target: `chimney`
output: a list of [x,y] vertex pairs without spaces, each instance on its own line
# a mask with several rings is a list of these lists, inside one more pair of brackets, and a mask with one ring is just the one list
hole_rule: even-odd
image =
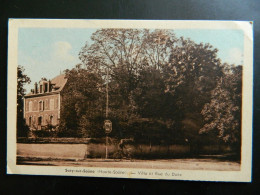
[[38,92],[38,85],[36,81],[35,84],[34,94],[37,94]]

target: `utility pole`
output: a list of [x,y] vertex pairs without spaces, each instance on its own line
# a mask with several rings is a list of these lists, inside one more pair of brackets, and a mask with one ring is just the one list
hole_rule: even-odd
[[108,97],[108,69],[107,67],[107,71],[106,82],[106,119],[108,119],[108,100],[109,102]]
[[[108,69],[107,67],[107,71],[106,86],[106,119],[108,119]],[[106,133],[106,160],[108,157],[108,133]]]
[[112,130],[112,123],[109,119],[108,121],[108,105],[109,101],[108,92],[108,69],[107,67],[107,71],[106,86],[106,120],[104,122],[104,127],[106,135],[106,154],[105,158],[108,159],[108,135]]
[[104,128],[106,135],[106,155],[105,157],[107,160],[108,156],[108,134],[111,133],[112,129],[112,123],[108,118],[108,105],[109,101],[108,90],[108,69],[107,67],[107,71],[106,86],[106,119],[104,121]]

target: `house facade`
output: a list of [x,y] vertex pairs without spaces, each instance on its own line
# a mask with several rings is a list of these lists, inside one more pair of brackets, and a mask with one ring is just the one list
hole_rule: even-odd
[[67,80],[64,74],[58,76],[53,79],[48,81],[44,79],[37,83],[35,83],[34,87],[29,94],[25,95],[24,100],[24,117],[28,126],[29,126],[30,130],[35,130],[52,129],[59,125],[60,115],[60,111],[62,100],[61,92],[66,84]]

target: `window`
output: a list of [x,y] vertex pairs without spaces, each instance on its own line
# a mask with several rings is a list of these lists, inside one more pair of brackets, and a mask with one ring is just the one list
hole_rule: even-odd
[[55,109],[59,108],[58,107],[58,98],[56,98],[55,101]]
[[44,104],[45,109],[49,109],[48,99],[45,100],[45,106]]
[[32,119],[32,125],[36,125],[36,116],[33,116]]
[[29,117],[29,123],[28,124],[30,128],[32,125],[32,117]]
[[32,111],[33,104],[31,100],[29,103],[29,111]]
[[33,107],[33,111],[37,111],[37,102],[38,101],[34,100]]
[[47,87],[48,87],[46,82],[45,84],[44,82],[44,93],[48,92],[47,91]]
[[25,111],[29,111],[29,101],[26,101],[25,99]]
[[39,111],[43,111],[44,109],[44,101],[40,100],[42,101],[39,101]]
[[43,85],[40,85],[40,93],[43,93]]
[[50,125],[53,125],[53,116],[50,116]]
[[42,116],[38,117],[38,125],[41,126],[42,124],[42,117],[40,117]]
[[54,108],[54,99],[50,99],[50,110],[53,110]]
[[39,111],[43,111],[44,109],[44,102],[43,101],[39,101]]

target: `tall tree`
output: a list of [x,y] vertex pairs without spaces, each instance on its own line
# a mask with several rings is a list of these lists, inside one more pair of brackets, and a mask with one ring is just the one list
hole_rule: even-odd
[[166,93],[170,94],[171,100],[175,104],[172,116],[175,120],[175,130],[181,131],[185,139],[191,142],[197,140],[199,134],[199,130],[203,122],[203,118],[201,114],[201,111],[206,103],[210,102],[211,92],[216,86],[219,79],[223,74],[221,63],[217,56],[218,50],[211,45],[202,43],[198,44],[191,40],[181,37],[172,49],[172,51],[169,62],[163,69],[164,78],[166,86]]
[[148,65],[159,66],[167,62],[170,55],[170,49],[173,45],[176,40],[175,36],[173,32],[169,30],[153,30],[153,31],[145,29],[146,30],[132,29],[100,29],[95,32],[91,37],[93,44],[90,45],[86,44],[79,53],[79,57],[84,65],[91,71],[106,74],[106,68],[110,68],[110,75],[116,76],[115,71],[119,68],[123,68],[129,73],[134,74],[138,74],[141,69],[142,71],[144,67]]
[[62,98],[61,113],[62,117],[60,123],[60,131],[58,135],[68,137],[79,137],[100,136],[101,130],[102,130],[104,111],[104,102],[103,81],[99,76],[93,73],[89,73],[87,70],[82,68],[81,65],[77,65],[76,67],[71,70],[66,70],[66,77],[68,80],[62,94],[63,100]]
[[176,40],[176,39],[172,31],[166,30],[156,30],[152,31],[148,30],[130,29],[99,29],[91,37],[93,44],[84,46],[79,54],[79,56],[82,62],[90,72],[95,72],[103,76],[107,73],[107,69],[109,69],[110,80],[112,80],[118,85],[121,90],[119,91],[121,96],[125,97],[126,102],[129,98],[130,92],[136,87],[138,79],[137,77],[144,68],[148,66],[154,66],[159,68],[168,61],[170,54],[170,49]]
[[164,75],[167,87],[167,91],[173,94],[178,97],[176,101],[182,110],[184,109],[188,111],[190,110],[193,112],[194,110],[198,111],[204,104],[204,103],[208,101],[211,89],[214,89],[218,80],[222,75],[222,68],[221,64],[220,59],[217,58],[217,54],[218,50],[211,45],[202,43],[198,44],[189,39],[184,39],[182,36],[178,41],[175,47],[173,47],[168,65],[164,67]]
[[23,66],[19,65],[18,64],[17,73],[17,137],[22,137],[27,136],[28,131],[28,127],[26,126],[24,117],[23,116],[24,112],[23,107],[24,109],[24,96],[26,92],[26,90],[24,87],[24,85],[31,82],[30,78],[25,74],[24,73],[25,70]]
[[134,101],[137,106],[138,110],[137,111],[142,118],[151,118],[158,119],[164,117],[166,117],[164,107],[165,109],[165,104],[167,104],[165,97],[165,86],[164,81],[162,75],[159,70],[152,66],[152,67],[145,68],[144,70],[140,71],[140,76],[138,77],[139,81],[138,84],[133,92]]
[[[145,115],[141,116],[137,111],[136,106],[142,102],[136,102],[137,88],[141,89],[140,86],[144,84],[149,84],[149,80],[143,81],[145,79],[150,79],[151,69],[158,70],[157,78],[161,77],[160,72],[165,63],[167,63],[169,59],[171,48],[176,40],[176,38],[173,32],[168,30],[154,30],[124,29],[99,29],[91,37],[93,44],[84,46],[79,54],[79,56],[82,62],[86,67],[88,71],[101,75],[104,79],[109,69],[109,111],[110,118],[114,119],[114,127],[118,126],[118,134],[124,135],[127,130],[128,122],[131,118],[140,117],[145,117]],[[154,104],[149,103],[146,108],[139,111],[148,113],[148,110],[152,108]],[[158,88],[161,92],[165,87]],[[148,91],[143,93],[145,93],[149,96]],[[149,90],[152,91],[150,84]],[[147,98],[146,102],[150,101]],[[116,128],[115,130],[112,134],[116,132]],[[145,71],[148,71],[146,75]],[[155,86],[157,84],[155,80]]]
[[225,74],[218,82],[217,86],[212,92],[211,97],[211,101],[205,105],[201,113],[202,113],[205,121],[205,125],[200,129],[200,133],[204,133],[215,132],[215,135],[225,142],[230,143],[235,146],[239,149],[241,145],[241,105],[242,101],[241,97],[242,87],[242,66],[230,66],[225,63]]
[[[113,136],[123,137],[128,136],[137,136],[146,137],[151,140],[160,139],[174,140],[176,136],[181,136],[184,140],[188,140],[191,144],[196,145],[202,137],[199,133],[205,122],[205,106],[210,104],[212,97],[212,93],[218,86],[221,78],[224,78],[227,72],[217,56],[218,50],[209,44],[201,43],[198,44],[189,39],[177,38],[173,31],[168,30],[126,29],[101,29],[94,32],[91,38],[93,42],[91,45],[86,44],[82,49],[79,54],[82,63],[88,72],[97,75],[104,83],[108,82],[109,96],[109,118],[113,120]],[[167,138],[164,137],[160,132],[168,132]],[[106,81],[107,70],[109,73],[109,77]]]

